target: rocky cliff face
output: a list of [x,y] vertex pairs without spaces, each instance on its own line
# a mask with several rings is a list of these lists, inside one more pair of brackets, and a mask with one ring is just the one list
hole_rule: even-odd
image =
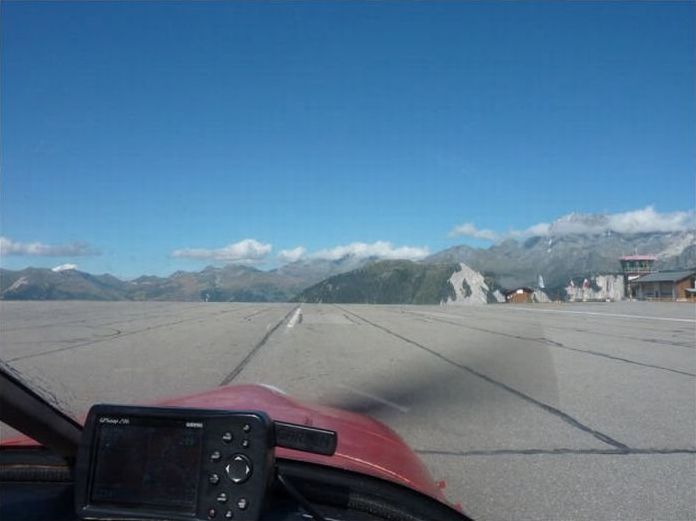
[[504,298],[499,291],[492,291],[483,275],[465,264],[460,262],[459,270],[455,271],[450,278],[449,281],[454,289],[454,295],[449,297],[445,303],[452,305],[481,305],[493,302],[504,302]]

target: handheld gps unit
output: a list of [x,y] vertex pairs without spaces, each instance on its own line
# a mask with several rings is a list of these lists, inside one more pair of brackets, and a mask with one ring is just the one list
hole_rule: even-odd
[[78,514],[84,519],[149,519],[188,520],[233,519],[239,521],[254,521],[259,518],[266,489],[273,475],[274,447],[275,443],[273,423],[264,413],[189,409],[96,405],[91,409],[86,422],[77,462],[76,505]]

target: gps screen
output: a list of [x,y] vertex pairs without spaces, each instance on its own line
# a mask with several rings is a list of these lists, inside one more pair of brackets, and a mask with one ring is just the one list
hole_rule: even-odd
[[96,456],[90,497],[93,504],[146,506],[177,512],[195,512],[198,487],[203,429],[186,427],[183,422],[150,424],[140,425],[136,424],[120,425],[104,423],[100,425],[96,451]]

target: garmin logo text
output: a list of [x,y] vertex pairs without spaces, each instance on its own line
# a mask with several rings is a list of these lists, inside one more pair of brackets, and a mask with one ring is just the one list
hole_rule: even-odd
[[186,422],[186,427],[189,428],[203,428],[203,423],[201,422]]

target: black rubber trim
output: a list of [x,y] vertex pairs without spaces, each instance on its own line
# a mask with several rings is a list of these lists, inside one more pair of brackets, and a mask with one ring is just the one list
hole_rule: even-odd
[[0,468],[0,483],[16,482],[37,484],[42,483],[54,482],[61,483],[68,483],[72,484],[73,480],[71,468],[66,466],[58,466],[14,465],[8,466],[2,465]]
[[324,466],[283,459],[277,459],[276,463],[278,470],[306,499],[319,506],[326,505],[352,511],[364,512],[389,521],[473,521],[470,517],[436,500],[405,487],[365,475]]
[[0,363],[0,420],[71,461],[76,455],[80,440],[82,427],[74,420],[50,404],[22,381],[19,375],[13,374],[10,369]]
[[0,448],[0,482],[45,483],[50,482],[73,483],[73,468],[67,465],[65,459],[42,447],[30,447],[28,448]]

